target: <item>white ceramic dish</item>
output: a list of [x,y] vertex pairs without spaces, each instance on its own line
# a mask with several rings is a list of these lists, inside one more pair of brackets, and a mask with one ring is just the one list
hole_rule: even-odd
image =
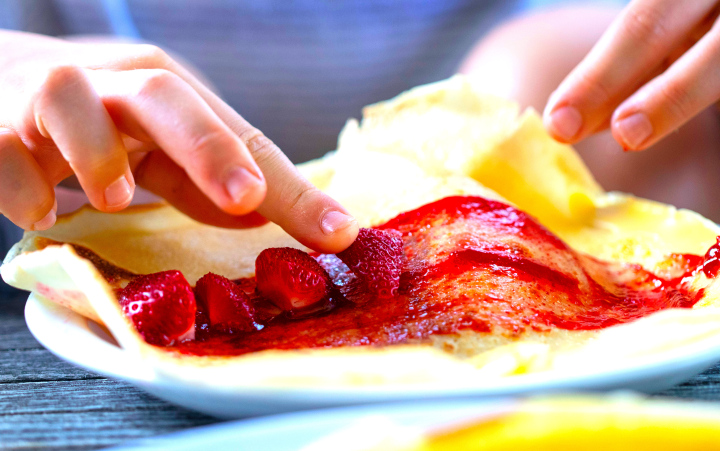
[[176,382],[170,383],[156,379],[154,373],[141,365],[131,354],[123,350],[96,324],[64,308],[30,295],[25,310],[26,321],[31,332],[47,349],[66,361],[108,377],[125,381],[169,402],[222,418],[237,418],[247,416],[347,405],[416,400],[475,398],[491,398],[542,393],[576,391],[601,391],[628,389],[649,393],[660,391],[690,378],[720,361],[720,340],[706,340],[698,345],[634,362],[628,365],[599,372],[589,372],[581,368],[572,373],[549,372],[502,378],[490,384],[486,382],[461,386],[450,386],[440,384],[416,385],[405,388],[361,387],[342,389],[264,388],[250,387],[231,390],[222,390],[207,386],[200,387]]
[[343,450],[360,449],[377,439],[377,429],[393,425],[424,431],[430,431],[453,425],[489,417],[511,411],[513,407],[513,401],[500,400],[496,401],[446,401],[403,403],[394,405],[357,406],[302,412],[231,422],[192,429],[162,436],[135,441],[112,449],[117,450],[173,449],[179,451],[208,450],[219,451],[232,450],[295,451],[336,432],[357,426],[359,430],[354,443],[344,443]]

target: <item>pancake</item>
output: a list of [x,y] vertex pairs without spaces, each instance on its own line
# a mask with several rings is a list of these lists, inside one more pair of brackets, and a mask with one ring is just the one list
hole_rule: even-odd
[[[396,304],[339,308],[325,316],[273,325],[230,351],[201,352],[190,345],[164,348],[146,344],[121,310],[114,291],[136,275],[179,269],[192,285],[207,272],[253,281],[255,257],[266,247],[303,247],[274,224],[246,230],[223,230],[194,222],[167,205],[136,207],[117,214],[103,214],[88,207],[63,218],[48,232],[28,232],[9,254],[1,270],[4,280],[105,325],[125,349],[162,377],[218,386],[368,386],[437,382],[460,384],[541,371],[589,371],[626,365],[631,361],[706,345],[720,333],[717,284],[697,267],[720,231],[716,225],[695,213],[617,193],[604,193],[571,147],[556,143],[544,132],[539,116],[530,110],[520,114],[514,103],[481,95],[469,80],[459,77],[413,90],[390,101],[367,108],[362,123],[350,121],[342,133],[337,151],[299,168],[312,182],[344,204],[364,226],[402,231],[408,263],[405,290]],[[419,233],[407,218],[420,212],[432,222]],[[654,307],[633,304],[639,291]],[[450,220],[442,214],[453,209],[468,212]],[[425,278],[411,274],[432,267],[440,268]],[[679,296],[654,288],[672,283]],[[365,320],[370,314],[386,320],[370,324]],[[425,316],[408,315],[422,305]],[[467,265],[460,273],[454,269],[460,262]],[[347,325],[329,330],[327,323]],[[460,260],[443,266],[451,256]],[[496,302],[486,301],[492,291]],[[468,251],[458,258],[457,249]]]

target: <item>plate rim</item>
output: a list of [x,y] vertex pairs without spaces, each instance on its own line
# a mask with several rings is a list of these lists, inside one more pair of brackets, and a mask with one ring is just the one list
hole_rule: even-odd
[[[698,347],[692,353],[678,352],[670,358],[661,358],[597,372],[559,374],[554,372],[518,375],[482,383],[449,387],[441,387],[442,381],[429,384],[337,387],[267,386],[215,387],[194,385],[197,390],[260,397],[281,395],[302,402],[313,402],[320,405],[328,401],[356,403],[359,396],[368,402],[399,401],[414,399],[430,399],[442,397],[493,397],[508,396],[508,392],[536,393],[558,391],[593,390],[582,387],[595,386],[602,390],[604,386],[611,386],[622,381],[661,376],[678,368],[697,367],[699,362],[705,370],[720,361],[720,341],[711,345]],[[31,293],[25,307],[26,324],[33,335],[46,349],[63,360],[104,376],[125,381],[143,388],[158,382],[154,374],[144,373],[132,364],[141,362],[124,350],[105,341],[90,330],[87,325],[90,320],[64,307],[60,306]],[[113,370],[96,364],[99,360],[93,360],[91,354],[86,352],[69,352],[62,344],[65,340],[53,340],[53,334],[67,328],[81,328],[80,336],[90,336],[103,343],[100,347],[124,360],[123,371]],[[163,380],[162,384],[167,387],[188,387],[187,382]]]

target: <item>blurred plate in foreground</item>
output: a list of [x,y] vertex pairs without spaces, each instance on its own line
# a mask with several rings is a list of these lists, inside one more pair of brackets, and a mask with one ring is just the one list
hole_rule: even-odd
[[541,450],[576,449],[588,450],[687,449],[720,449],[720,408],[706,403],[648,400],[625,394],[603,397],[575,397],[543,398],[520,401],[407,403],[392,405],[365,406],[295,413],[215,425],[130,443],[120,449],[143,449],[212,450],[325,451],[341,449],[347,451],[459,451],[525,449]]

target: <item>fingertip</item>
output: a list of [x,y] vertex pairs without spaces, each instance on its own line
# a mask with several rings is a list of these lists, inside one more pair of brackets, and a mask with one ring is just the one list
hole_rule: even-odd
[[647,147],[653,135],[654,129],[650,120],[646,114],[642,112],[636,112],[627,114],[618,114],[613,118],[612,127],[612,134],[615,140],[622,146],[625,151],[637,151],[642,150]]
[[217,205],[226,212],[232,215],[243,215],[251,213],[261,205],[265,198],[267,190],[266,182],[260,171],[251,171],[244,167],[236,167],[227,172],[224,185],[226,193],[229,199],[228,203],[224,205]]
[[37,231],[43,231],[48,229],[54,225],[57,218],[56,214],[57,210],[56,203],[55,206],[40,220],[36,222],[31,226],[30,230]]
[[325,213],[320,222],[321,231],[326,235],[333,235],[339,232],[357,222],[352,216],[344,212],[335,210],[332,210]]
[[103,211],[109,212],[113,212],[121,210],[125,208],[131,203],[134,194],[135,184],[131,173],[129,173],[121,176],[107,186],[104,191],[104,206]]
[[[288,203],[287,196],[282,196],[279,201],[274,197],[266,199],[266,204],[259,209],[260,213],[270,220],[281,226],[285,231],[302,244],[315,251],[325,253],[337,253],[349,247],[357,236],[359,229],[358,221],[340,205],[326,194],[314,187],[310,186],[303,191],[292,201]],[[277,200],[273,203],[268,201]]]
[[565,143],[572,143],[577,141],[583,125],[583,118],[578,109],[570,105],[566,105],[547,109],[544,118],[544,124],[546,129],[555,140]]
[[333,253],[341,252],[349,247],[357,237],[359,229],[359,225],[357,221],[354,217],[343,211],[335,210],[330,210],[323,215],[320,221],[320,228],[323,234],[326,238],[322,243],[318,243],[317,250],[322,252]]
[[50,228],[56,223],[57,217],[58,205],[57,198],[55,198],[53,192],[53,205],[43,218],[35,222],[26,229],[33,231],[42,231],[46,230]]

